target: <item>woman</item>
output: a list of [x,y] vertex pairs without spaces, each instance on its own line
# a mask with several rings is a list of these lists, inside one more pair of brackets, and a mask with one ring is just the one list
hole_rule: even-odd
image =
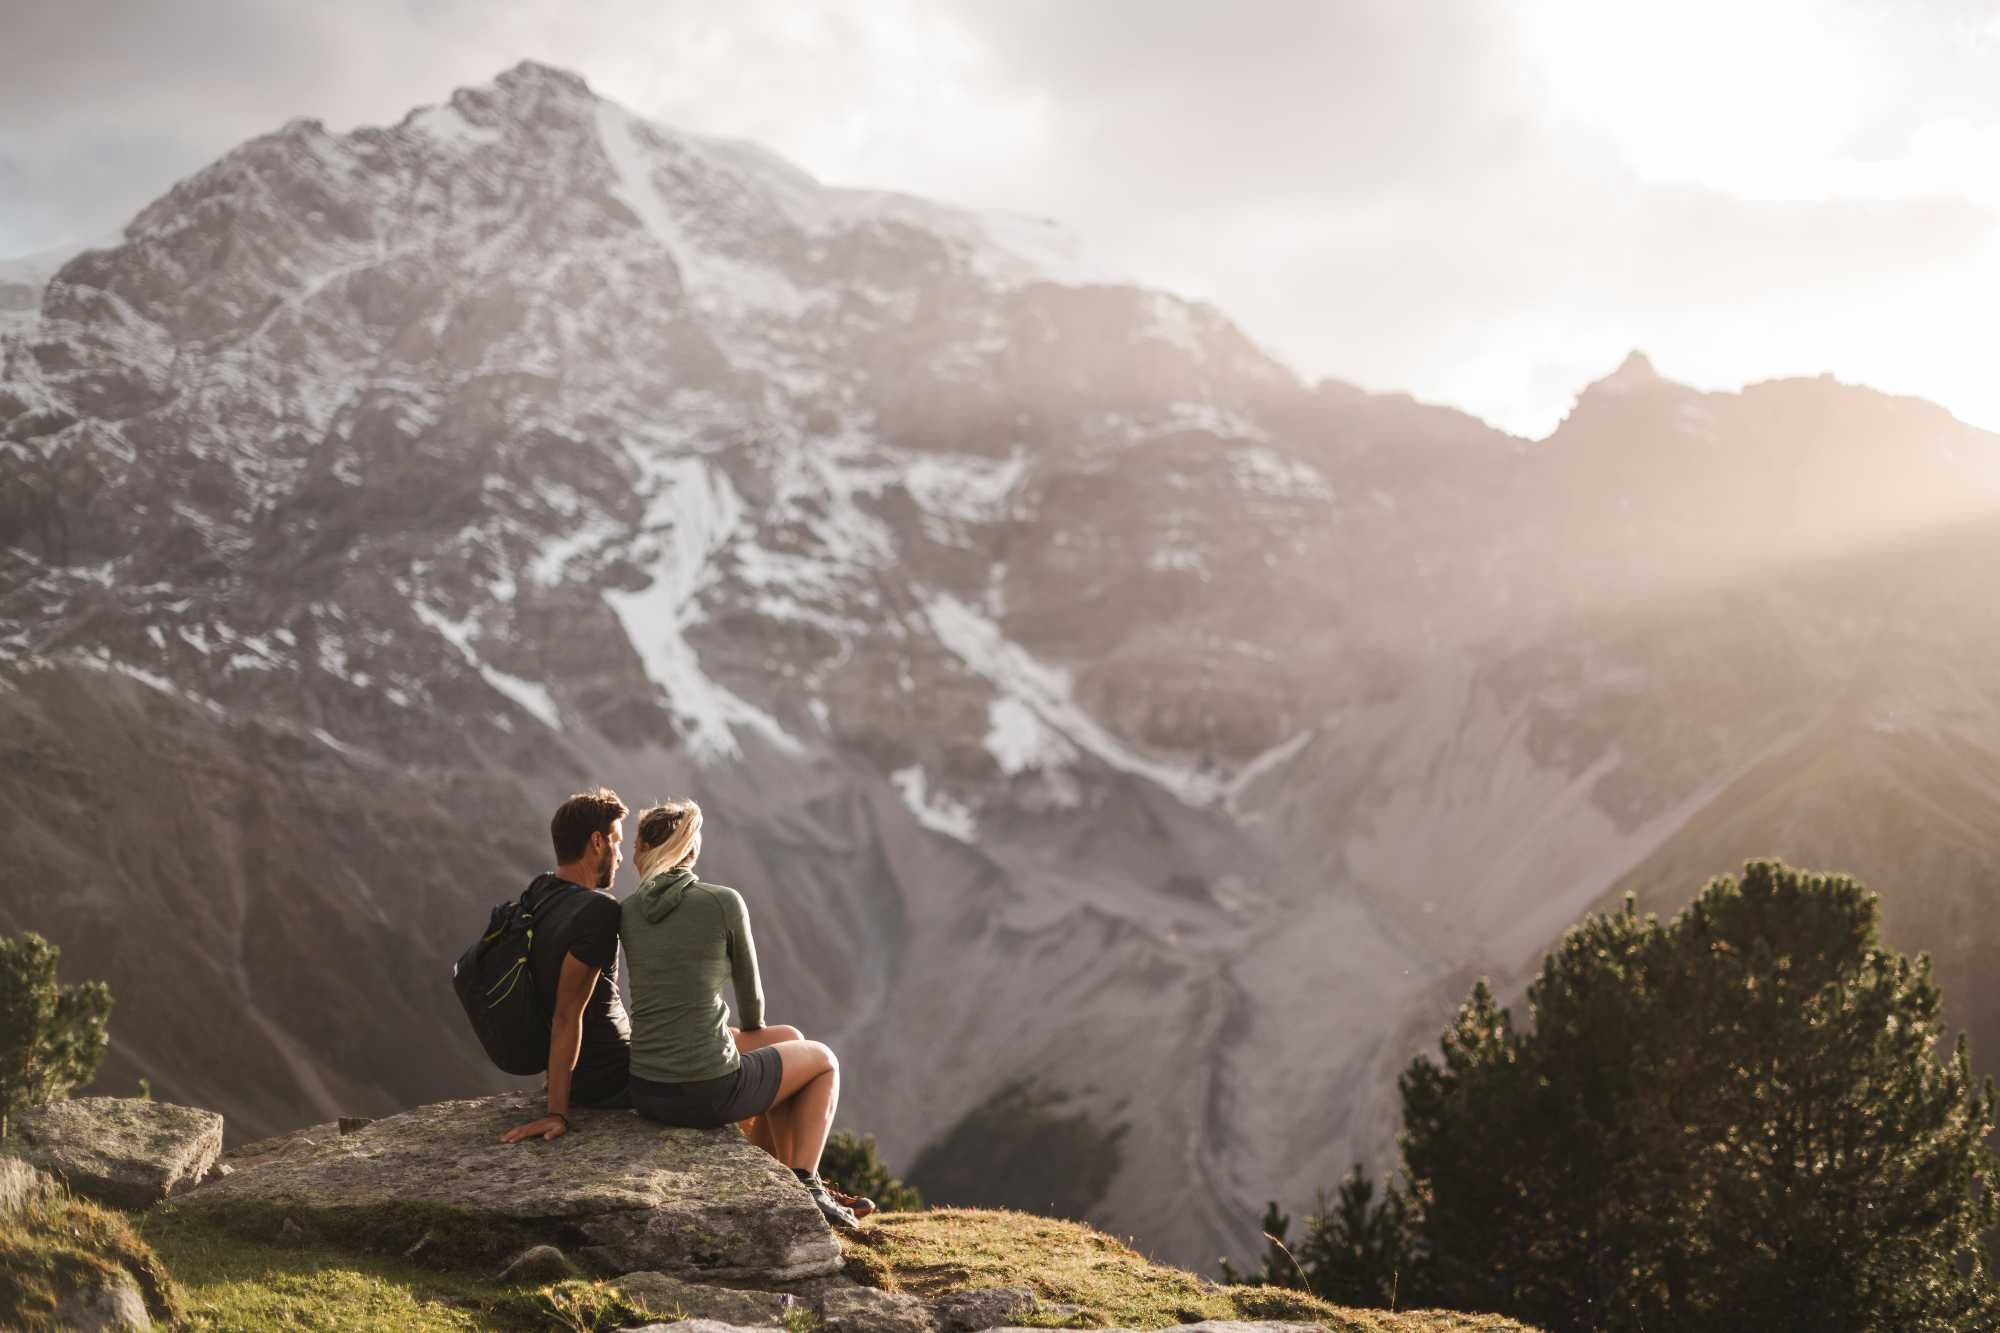
[[[763,1024],[763,996],[746,906],[735,889],[701,882],[693,871],[701,849],[702,812],[693,801],[675,801],[648,808],[639,816],[635,862],[642,886],[623,902],[620,930],[632,986],[631,1102],[640,1113],[668,1125],[704,1128],[736,1123],[752,1141],[791,1168],[831,1224],[853,1230],[858,1218],[820,1179],[816,1171],[833,1121],[839,1090],[839,1065],[831,1049],[788,1026]],[[731,1028],[721,993],[726,978],[733,981],[742,1029]]]

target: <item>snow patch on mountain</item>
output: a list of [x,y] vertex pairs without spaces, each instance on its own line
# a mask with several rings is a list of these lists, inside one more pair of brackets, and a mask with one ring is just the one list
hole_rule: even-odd
[[598,101],[595,105],[600,141],[614,174],[614,191],[675,261],[693,304],[704,312],[738,318],[758,311],[794,320],[824,296],[808,296],[775,266],[747,263],[698,245],[658,185],[657,143],[662,134],[614,103]]
[[1140,335],[1168,343],[1193,357],[1199,357],[1202,350],[1193,310],[1186,302],[1163,292],[1147,292],[1146,307],[1149,317],[1148,322],[1138,331]]
[[1245,490],[1290,499],[1333,500],[1334,490],[1320,472],[1307,463],[1287,459],[1266,448],[1243,448],[1230,451],[1228,458],[1231,472],[1239,487]]
[[549,539],[528,563],[528,575],[541,587],[555,587],[565,582],[571,562],[586,554],[600,549],[624,531],[624,526],[609,515],[598,513],[582,519],[567,531]]
[[1054,771],[1064,769],[1078,757],[1078,750],[1066,737],[1043,721],[1042,717],[1021,698],[1003,695],[989,704],[989,728],[983,743],[1004,774],[1011,776],[1030,771]]
[[941,790],[934,792],[929,791],[925,771],[921,765],[911,765],[890,773],[891,780],[907,805],[923,826],[969,844],[975,842],[976,824],[971,810]]
[[1238,411],[1213,402],[1178,400],[1164,404],[1158,409],[1137,416],[1122,412],[1093,413],[1085,419],[1084,428],[1091,437],[1115,437],[1120,444],[1127,447],[1171,436],[1193,432],[1207,433],[1223,440],[1263,443],[1270,439],[1267,431]]
[[673,256],[701,308],[735,314],[758,310],[795,318],[827,294],[804,292],[775,266],[745,263],[695,243],[656,183],[660,145],[667,145],[700,174],[727,182],[811,239],[843,230],[894,221],[922,229],[944,240],[966,272],[996,290],[1038,282],[1078,285],[1127,283],[1131,278],[1086,255],[1074,235],[1050,220],[997,213],[976,213],[888,192],[829,188],[756,145],[705,137],[650,124],[616,104],[599,100],[595,105],[601,141],[614,173],[616,192]]
[[1007,517],[1009,498],[1027,471],[1026,452],[1016,448],[1005,461],[965,454],[924,454],[912,456],[902,473],[903,484],[922,511],[926,535],[941,545],[969,545],[964,529],[967,524],[991,524]]
[[[925,601],[926,617],[939,642],[992,684],[1004,700],[1008,698],[1070,744],[1114,768],[1149,780],[1193,807],[1211,804],[1222,794],[1223,785],[1217,777],[1144,754],[1103,727],[1074,701],[1068,672],[1041,662],[1024,648],[1008,640],[999,628],[971,607],[948,594],[933,593]],[[1018,720],[1021,712],[1011,707],[1002,714],[1004,720]]]
[[773,717],[708,676],[685,632],[705,617],[698,599],[717,574],[714,560],[744,523],[745,505],[726,476],[700,458],[685,457],[649,461],[651,493],[645,528],[658,553],[648,568],[650,583],[637,591],[615,590],[605,594],[651,679],[661,688],[684,732],[688,749],[700,761],[740,759],[739,728],[755,732],[786,753],[800,753],[803,747]]
[[453,644],[467,664],[477,671],[488,684],[523,708],[554,731],[561,727],[560,711],[546,686],[506,673],[484,662],[472,645],[472,626],[469,622],[453,620],[423,601],[411,601],[412,608],[418,619]]
[[413,113],[406,122],[410,128],[431,138],[444,147],[458,151],[499,141],[503,136],[498,128],[473,125],[454,105],[446,104],[421,109]]

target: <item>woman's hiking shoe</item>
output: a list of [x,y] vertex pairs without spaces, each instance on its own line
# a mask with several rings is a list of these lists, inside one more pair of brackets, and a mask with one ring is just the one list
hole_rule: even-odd
[[821,1179],[814,1175],[801,1179],[802,1183],[830,1226],[846,1230],[859,1230],[859,1221],[855,1213],[834,1199]]
[[807,1171],[802,1167],[792,1167],[792,1173],[804,1187],[816,1205],[820,1205],[820,1213],[829,1227],[839,1227],[844,1231],[860,1231],[862,1223],[847,1206],[834,1203],[834,1197],[826,1192],[826,1184],[815,1171]]
[[877,1212],[877,1206],[873,1200],[863,1196],[850,1195],[828,1183],[826,1187],[828,1193],[837,1203],[851,1211],[857,1219],[865,1218]]

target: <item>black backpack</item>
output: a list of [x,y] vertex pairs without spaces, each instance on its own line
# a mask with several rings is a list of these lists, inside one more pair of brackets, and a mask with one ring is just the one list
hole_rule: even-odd
[[453,985],[484,1050],[501,1070],[514,1075],[531,1075],[546,1071],[550,1038],[550,1018],[540,1002],[529,962],[536,916],[566,885],[559,879],[539,892],[533,884],[518,898],[493,907],[485,933],[454,963]]

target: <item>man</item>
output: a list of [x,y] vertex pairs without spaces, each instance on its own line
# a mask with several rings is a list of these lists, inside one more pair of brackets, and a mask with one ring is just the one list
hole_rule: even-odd
[[533,1138],[553,1140],[568,1132],[571,1105],[605,1108],[628,1107],[630,1024],[616,983],[621,905],[609,891],[622,857],[622,821],[629,811],[616,794],[602,787],[567,798],[550,821],[556,869],[539,877],[528,887],[536,918],[528,963],[543,1009],[551,1015],[547,1077],[547,1115],[506,1132],[502,1141],[510,1144]]

